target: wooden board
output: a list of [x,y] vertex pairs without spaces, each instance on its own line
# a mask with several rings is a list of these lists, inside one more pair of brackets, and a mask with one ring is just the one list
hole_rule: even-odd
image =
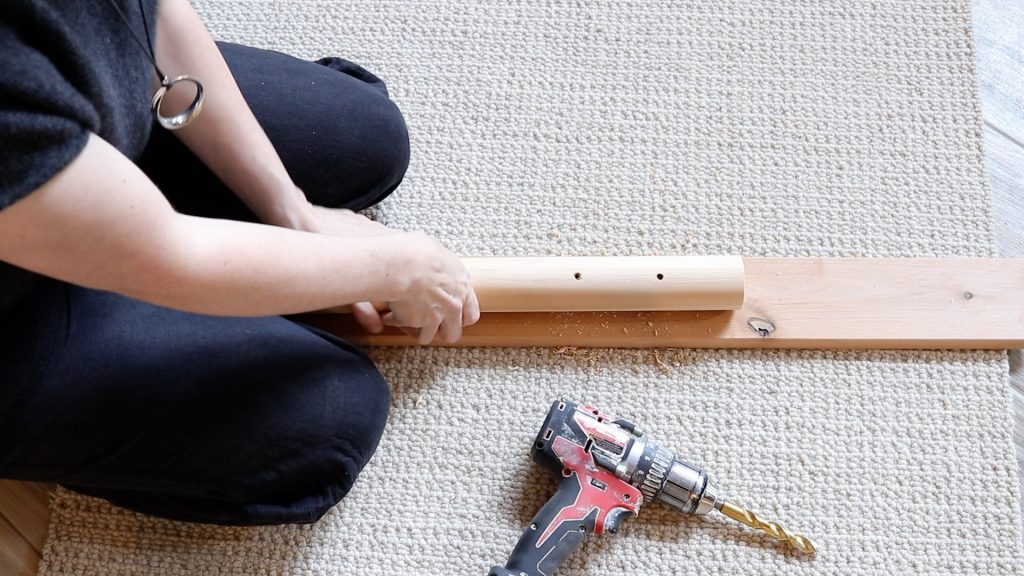
[[[1024,259],[761,258],[746,258],[746,300],[739,311],[696,312],[492,313],[483,315],[478,324],[468,328],[456,346],[686,348],[785,348],[992,349],[1024,347]],[[413,340],[394,329],[378,335],[368,335],[347,315],[309,315],[303,320],[364,345],[391,346],[414,345]]]

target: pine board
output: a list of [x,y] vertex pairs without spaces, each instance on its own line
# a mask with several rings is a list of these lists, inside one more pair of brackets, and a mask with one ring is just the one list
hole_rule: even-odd
[[[746,294],[743,308],[737,311],[691,312],[502,313],[484,315],[477,325],[468,328],[457,346],[500,346],[662,348],[959,349],[1000,349],[1024,347],[1024,302],[1017,296],[1024,287],[1024,259],[839,258],[746,258]],[[409,345],[413,340],[394,329],[378,335],[366,335],[347,314],[305,317],[306,321],[362,344],[382,346]]]

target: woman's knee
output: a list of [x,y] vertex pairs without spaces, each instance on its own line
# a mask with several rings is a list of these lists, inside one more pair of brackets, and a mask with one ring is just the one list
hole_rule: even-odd
[[282,53],[223,43],[219,45],[249,106],[273,144],[292,178],[315,205],[361,209],[382,200],[401,182],[409,162],[409,139],[404,118],[390,98],[383,82],[361,66],[339,58],[329,58],[316,62],[303,61]]
[[377,449],[388,419],[391,396],[389,385],[368,357],[361,353],[341,349],[336,364],[330,362],[316,370],[315,382],[297,381],[291,385],[315,391],[303,400],[304,408],[288,414],[288,421],[275,432],[290,439],[269,451],[273,454],[260,464],[264,472],[258,472],[242,484],[249,484],[237,494],[237,499],[209,508],[209,502],[203,503],[202,510],[193,512],[195,518],[221,524],[257,525],[311,523],[321,518],[346,496]]
[[[402,178],[409,164],[410,150],[409,136],[404,117],[398,107],[391,99],[385,83],[373,73],[359,65],[345,59],[331,57],[318,60],[318,64],[339,74],[336,88],[337,102],[346,109],[339,110],[338,117],[344,117],[352,114],[351,109],[355,110],[356,117],[366,123],[365,133],[358,136],[364,146],[365,157],[371,160],[369,164],[385,185],[398,183]],[[343,130],[351,131],[356,126],[350,122],[338,125]]]
[[[397,106],[386,97],[367,87],[358,107],[360,114],[348,113],[326,121],[318,130],[317,140],[324,146],[315,152],[309,152],[314,156],[292,164],[303,164],[309,167],[299,171],[293,171],[292,177],[313,204],[333,208],[343,208],[358,211],[380,202],[396,189],[403,179],[410,162],[410,147],[409,136],[405,121]],[[353,106],[351,102],[338,106]]]
[[290,170],[294,179],[313,204],[327,207],[361,210],[380,202],[396,189],[403,179],[410,162],[410,139],[405,119],[397,105],[389,98],[384,84],[368,73],[359,76],[351,70],[323,69],[332,76],[318,105],[320,109],[320,124],[314,128],[309,147],[299,150],[284,147],[281,152],[287,163],[302,170]]
[[[370,97],[365,110],[367,121],[359,144],[357,173],[351,175],[360,193],[343,198],[335,206],[355,210],[361,210],[380,202],[394,191],[402,181],[408,168],[410,160],[410,143],[409,134],[405,120],[397,105],[386,96]],[[347,129],[339,125],[339,129]]]
[[391,396],[389,385],[370,360],[363,356],[361,373],[340,375],[325,385],[338,390],[345,390],[344,394],[329,396],[320,413],[321,417],[311,428],[319,433],[307,440],[307,448],[314,457],[306,470],[299,473],[305,492],[289,509],[270,514],[268,517],[292,523],[313,522],[323,516],[346,496],[377,449],[388,419]]
[[360,373],[353,379],[352,375],[338,376],[337,386],[345,385],[347,398],[334,404],[338,409],[324,411],[323,429],[334,438],[340,439],[346,467],[354,480],[376,450],[385,428],[389,414],[391,398],[390,386],[369,358],[360,359],[362,368]]
[[[376,450],[387,421],[391,397],[389,385],[370,360],[361,354],[355,357],[358,370],[353,370],[353,355],[345,353],[343,370],[329,370],[310,388],[330,391],[309,395],[305,408],[289,415],[291,421],[277,430],[278,434],[292,438],[281,445],[294,447],[284,452],[278,447],[269,451],[275,454],[261,463],[262,470],[231,486],[236,495],[226,500],[217,500],[143,495],[138,501],[126,500],[123,494],[101,495],[123,506],[175,519],[230,525],[306,524],[316,522],[338,504],[348,493]],[[310,383],[294,382],[301,388]]]
[[386,100],[382,105],[383,109],[379,112],[381,120],[377,124],[373,142],[369,147],[371,155],[376,160],[371,163],[377,175],[376,195],[369,198],[370,203],[379,202],[396,188],[404,177],[410,162],[410,141],[408,129],[404,118],[397,105],[392,100]]

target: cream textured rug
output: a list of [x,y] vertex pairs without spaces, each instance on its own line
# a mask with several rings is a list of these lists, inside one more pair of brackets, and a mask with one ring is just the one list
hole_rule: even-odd
[[[992,256],[994,251],[983,165],[968,0],[891,0],[883,2],[739,0],[518,0],[492,1],[418,0],[205,0],[198,3],[216,36],[313,57],[342,54],[383,76],[408,118],[415,154],[407,182],[377,215],[395,227],[430,231],[463,255],[699,254],[889,256]],[[561,574],[1024,574],[1004,352],[897,353],[684,351],[460,350],[395,349],[374,352],[394,388],[394,413],[377,455],[344,503],[315,526],[227,529],[161,521],[117,510],[100,501],[59,492],[41,571],[44,575],[119,574],[482,574],[506,558],[525,524],[555,488],[555,480],[528,460],[529,446],[552,398],[587,400],[639,423],[655,438],[706,467],[738,501],[814,538],[821,549],[814,560],[803,559],[723,517],[696,520],[652,504],[617,535],[590,540]]]

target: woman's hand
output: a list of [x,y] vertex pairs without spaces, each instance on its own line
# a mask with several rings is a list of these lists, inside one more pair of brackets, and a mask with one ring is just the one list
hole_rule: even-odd
[[359,236],[373,236],[399,233],[367,217],[346,209],[327,208],[310,204],[308,211],[307,221],[304,227],[311,232],[331,235],[352,237]]
[[354,318],[370,333],[379,333],[387,326],[393,326],[416,338],[420,344],[427,344],[439,334],[446,342],[453,343],[461,337],[463,327],[475,323],[479,318],[479,305],[468,273],[459,259],[434,239],[419,233],[405,233],[391,229],[364,216],[349,210],[320,207],[310,204],[306,214],[304,229],[315,233],[348,237],[404,236],[394,246],[406,255],[406,263],[400,272],[404,288],[402,298],[387,303],[389,310],[381,312],[372,302],[358,302],[349,306]]
[[[408,260],[400,272],[404,277],[404,289],[401,298],[388,302],[390,311],[381,318],[384,325],[399,327],[408,334],[416,336],[419,343],[424,345],[430,343],[438,334],[448,343],[456,342],[462,336],[462,328],[478,321],[480,314],[479,306],[469,273],[459,259],[436,240],[420,233],[411,233],[402,243],[402,249],[407,251]],[[353,311],[358,318],[365,313],[365,309],[357,311],[354,306]]]
[[[317,206],[307,202],[303,227],[307,231],[322,234],[347,237],[364,237],[397,234],[400,232],[391,229],[362,215],[346,209],[336,209]],[[381,332],[385,326],[382,316],[373,303],[364,301],[350,305],[350,309],[354,317],[364,329],[375,334]]]

